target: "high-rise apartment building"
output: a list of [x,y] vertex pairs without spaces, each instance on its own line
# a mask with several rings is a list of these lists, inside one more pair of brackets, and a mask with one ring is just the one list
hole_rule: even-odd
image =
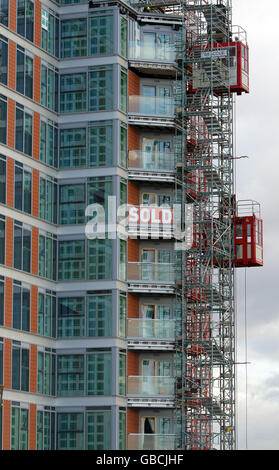
[[[253,210],[245,219],[238,213],[234,195],[233,124],[233,102],[235,93],[249,92],[248,50],[244,32],[231,29],[231,1],[153,0],[148,1],[96,0],[0,0],[0,380],[3,385],[0,430],[0,449],[203,449],[235,447],[235,407],[234,266],[262,265],[262,223]],[[104,234],[93,237],[92,225],[86,232],[86,223],[96,215],[94,211],[86,213],[86,208],[95,204],[104,212]],[[111,226],[115,207],[126,221],[117,235]],[[129,212],[117,208],[128,202]]]

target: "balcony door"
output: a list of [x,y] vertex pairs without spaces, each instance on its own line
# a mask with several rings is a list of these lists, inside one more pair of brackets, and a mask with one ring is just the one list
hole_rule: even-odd
[[142,359],[142,390],[143,394],[152,395],[172,395],[173,391],[170,379],[171,375],[171,361],[159,361],[152,359]]
[[170,306],[166,305],[144,304],[142,307],[142,316],[143,320],[142,334],[144,338],[168,338],[170,335],[170,326],[171,310]]
[[141,418],[141,433],[143,436],[142,448],[146,450],[168,450],[170,443],[168,437],[170,435],[171,427],[171,418],[159,417],[146,416]]
[[155,281],[168,282],[172,281],[171,260],[171,251],[167,250],[158,250],[151,248],[142,249],[141,258],[142,256],[142,280],[151,281]]
[[142,280],[149,281],[154,281],[156,278],[156,264],[155,266],[156,260],[156,249],[142,249]]
[[156,376],[157,372],[157,361],[150,359],[145,359],[143,360],[142,361],[142,391],[143,395],[156,395],[157,393],[156,389],[156,385],[154,377]]
[[156,305],[152,304],[145,304],[143,305],[142,306],[142,317],[144,321],[143,322],[143,329],[142,333],[144,338],[154,338],[156,333],[155,330],[154,322],[156,315]]
[[171,86],[165,86],[161,85],[157,86],[151,85],[143,85],[142,89],[142,93],[144,97],[143,100],[143,109],[141,110],[143,114],[152,115],[163,115],[167,114],[168,115],[172,114],[171,109],[171,103],[170,99],[171,95]]
[[171,145],[171,141],[167,140],[158,140],[143,138],[142,146],[144,166],[145,169],[169,169],[170,163],[170,159],[168,155],[170,152]]
[[170,60],[171,56],[171,38],[170,34],[165,33],[151,32],[143,32],[143,41],[144,59],[163,60]]

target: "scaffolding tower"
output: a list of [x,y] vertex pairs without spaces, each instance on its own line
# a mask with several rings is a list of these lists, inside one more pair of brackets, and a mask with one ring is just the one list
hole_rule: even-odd
[[[181,362],[181,374],[176,383],[176,419],[179,424],[176,442],[176,447],[188,450],[234,450],[236,445],[235,406],[235,326],[234,303],[234,231],[235,209],[233,163],[233,99],[231,88],[233,58],[229,45],[233,37],[231,0],[136,0],[130,4],[143,12],[179,15],[182,25],[180,37],[176,45],[177,80],[175,86],[176,142],[175,156],[177,169],[175,193],[175,202],[184,208],[186,203],[193,206],[193,242],[191,247],[181,251],[181,256],[176,256],[176,271],[177,277],[176,304],[181,306],[181,327],[177,329],[176,344],[176,360]],[[185,213],[182,209],[182,225],[186,226]]]
[[234,269],[233,264],[234,248],[233,225],[235,213],[233,193],[233,101],[230,88],[230,49],[223,46],[230,43],[232,35],[231,0],[184,0],[180,5],[183,22],[180,46],[177,55],[177,63],[181,73],[180,103],[177,107],[177,118],[181,126],[182,165],[179,169],[182,186],[182,203],[193,204],[193,246],[182,253],[182,343],[180,349],[182,356],[182,371],[181,390],[178,396],[178,410],[180,405],[182,426],[181,447],[188,450],[235,449],[235,334],[234,311]]

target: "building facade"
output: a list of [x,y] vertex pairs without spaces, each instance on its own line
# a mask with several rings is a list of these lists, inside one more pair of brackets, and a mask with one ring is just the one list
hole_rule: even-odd
[[[205,326],[211,317],[199,312],[213,300],[215,314],[219,310],[211,282],[204,270],[199,286],[191,284],[191,295],[187,293],[186,278],[198,259],[185,261],[181,250],[177,250],[172,221],[174,204],[195,204],[216,193],[215,172],[207,166],[201,176],[195,162],[186,170],[180,156],[185,152],[184,139],[188,141],[188,155],[195,155],[198,138],[189,139],[187,122],[197,119],[199,106],[186,117],[181,112],[185,75],[191,68],[178,57],[177,45],[188,42],[187,32],[198,26],[198,21],[185,23],[175,1],[170,3],[173,10],[169,11],[159,6],[154,10],[120,1],[112,2],[65,0],[0,0],[0,292],[0,383],[4,386],[0,428],[0,448],[51,450],[213,448],[213,425],[204,418],[210,405],[210,417],[216,414],[222,442],[225,426],[230,436],[225,412],[233,413],[234,394],[233,390],[234,372],[230,368],[229,405],[224,401],[222,413],[218,413],[218,404],[211,399],[214,361],[221,372],[226,370],[228,359],[216,361],[216,348],[208,346],[211,335]],[[87,236],[86,225],[94,211],[86,213],[86,207],[96,204],[103,210],[106,224],[111,223],[108,214],[112,204],[117,208],[127,203],[134,208],[128,217],[128,233],[113,234],[108,224],[103,237]],[[214,139],[213,118],[203,114],[203,140]],[[195,314],[203,324],[204,337],[193,339]],[[184,358],[192,356],[201,372],[190,374]],[[195,87],[200,90],[218,86],[210,74],[211,84],[200,84],[201,76],[197,74]],[[225,161],[230,152],[222,140],[218,147]],[[196,296],[195,308],[185,307],[183,299]],[[185,353],[185,319],[190,313],[187,345]],[[208,296],[205,302],[197,292],[202,284]],[[228,213],[222,218],[222,226],[232,226]],[[231,180],[221,192],[231,196]],[[194,349],[198,341],[205,342],[202,352]],[[212,269],[216,270],[216,253],[211,253]],[[197,381],[203,389],[197,402]],[[228,304],[222,304],[231,317],[233,312]],[[187,429],[193,440],[185,444]],[[219,285],[224,286],[225,275],[219,277]],[[233,325],[231,321],[230,339],[233,343]],[[224,164],[216,172],[224,174]],[[196,409],[205,410],[197,418]],[[223,390],[229,385],[221,379]],[[230,367],[234,358],[231,346]],[[200,367],[201,355],[207,358]],[[206,408],[206,397],[212,401]],[[212,241],[217,232],[212,228]],[[233,438],[227,445],[233,447]]]

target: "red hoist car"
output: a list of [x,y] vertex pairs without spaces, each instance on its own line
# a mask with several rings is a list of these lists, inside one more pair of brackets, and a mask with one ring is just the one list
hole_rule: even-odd
[[[202,88],[208,88],[212,79],[216,93],[221,93],[225,83],[230,83],[230,92],[240,95],[243,93],[249,93],[249,50],[248,45],[241,41],[236,37],[234,42],[227,42],[212,44],[214,46],[208,45],[206,50],[201,52],[201,58],[206,60],[203,63],[202,67],[193,71],[193,91]],[[206,59],[212,59],[207,61]]]
[[[239,205],[238,206],[238,215],[235,219],[235,267],[254,267],[263,266],[263,221],[260,217],[260,213],[254,213],[246,216],[240,216]],[[255,208],[255,205],[251,206]]]

